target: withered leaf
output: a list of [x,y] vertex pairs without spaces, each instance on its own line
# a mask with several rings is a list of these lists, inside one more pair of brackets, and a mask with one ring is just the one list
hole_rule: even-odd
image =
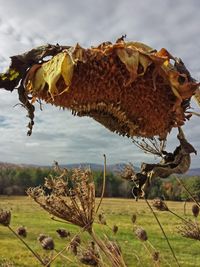
[[200,106],[200,88],[198,88],[195,93],[194,98],[198,105]]
[[[75,64],[73,59],[69,52],[65,51],[60,53],[59,53],[50,60],[46,62],[41,65],[37,65],[32,67],[29,72],[26,80],[27,84],[27,88],[31,91],[37,92],[38,91],[42,91],[47,84],[48,86],[48,91],[52,98],[57,95],[62,93],[68,90],[70,86],[72,77],[73,75],[74,64]],[[61,76],[64,80],[66,86],[67,87],[63,88],[62,92],[59,92],[56,85]]]

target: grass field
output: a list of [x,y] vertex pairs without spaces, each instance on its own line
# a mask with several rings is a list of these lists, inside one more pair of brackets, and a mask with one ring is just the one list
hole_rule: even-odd
[[[102,237],[109,236],[112,240],[117,240],[121,247],[127,266],[145,266],[143,267],[155,266],[148,252],[145,247],[143,242],[139,241],[135,236],[133,229],[134,226],[131,221],[132,214],[136,214],[137,218],[136,225],[144,228],[147,232],[148,236],[148,240],[145,244],[150,250],[152,245],[160,252],[161,260],[159,266],[177,266],[175,261],[164,238],[160,229],[146,203],[141,200],[137,202],[133,200],[117,199],[104,199],[100,210],[105,214],[108,226],[95,224],[95,231]],[[49,235],[55,240],[55,247],[57,251],[61,250],[71,239],[62,239],[57,236],[56,229],[61,228],[65,228],[73,234],[79,233],[80,229],[75,226],[54,221],[50,219],[50,215],[44,211],[32,200],[26,197],[0,197],[0,208],[12,210],[12,217],[11,226],[15,231],[17,227],[22,225],[26,226],[28,234],[26,238],[27,243],[36,251],[41,255],[45,256],[49,253],[41,249],[40,245],[37,241],[38,235],[42,233]],[[181,267],[196,267],[200,266],[200,245],[199,241],[184,238],[177,233],[177,227],[183,222],[168,212],[163,212],[155,211],[164,228],[171,244],[177,257]],[[33,267],[40,266],[39,263],[25,247],[6,227],[0,225],[0,266],[9,266],[9,265],[2,265],[4,261],[10,262],[11,266],[28,267]],[[57,258],[51,266],[61,267],[62,266],[85,266],[75,261],[69,251],[66,255],[73,261],[71,263],[62,257]],[[183,216],[183,207],[184,203],[176,202],[167,202],[168,206],[179,215]],[[119,228],[118,234],[114,235],[110,229],[115,223]],[[187,217],[192,218],[191,206],[192,202],[187,205]],[[83,243],[88,241],[88,237],[87,233],[81,233]]]

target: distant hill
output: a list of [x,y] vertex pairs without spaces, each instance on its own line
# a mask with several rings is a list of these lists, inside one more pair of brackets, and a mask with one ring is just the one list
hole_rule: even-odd
[[[68,164],[60,165],[60,167],[65,168],[71,169],[74,168],[80,168],[78,167],[85,168],[91,168],[91,170],[98,171],[103,171],[104,167],[102,164],[90,163],[75,163],[73,164]],[[16,164],[4,162],[0,162],[0,169],[11,168],[30,168],[28,167],[35,168],[39,168],[37,167],[46,168],[50,168],[53,166],[45,166],[29,164]],[[124,169],[124,167],[128,164],[123,163],[120,163],[116,164],[111,164],[106,166],[107,171],[112,172],[118,172]],[[137,172],[139,169],[140,168],[134,167]]]
[[189,170],[185,175],[190,176],[200,176],[200,168],[193,168]]
[[[81,168],[86,168],[90,167],[92,169],[90,170],[99,171],[103,171],[104,166],[102,164],[90,163],[76,163],[72,164],[60,165],[60,167],[69,169],[83,167]],[[29,164],[16,164],[4,162],[0,162],[0,169],[11,168],[30,168],[28,167],[37,168],[39,167],[44,168],[50,168],[53,166],[45,166]],[[107,171],[115,173],[122,171],[127,164],[123,163],[118,163],[116,164],[111,164],[106,166],[107,170]],[[200,176],[200,168],[192,168],[185,174],[183,175],[190,176]],[[140,168],[134,166],[135,171],[138,172],[139,172]]]
[[[69,169],[81,167],[84,168],[90,167],[91,169],[95,171],[99,171],[103,170],[104,166],[102,164],[88,163],[79,163],[75,164],[71,164],[61,165],[61,167],[65,167]],[[111,164],[106,166],[107,171],[117,173],[115,172],[119,172],[123,170],[127,164],[123,163],[119,163],[115,164]],[[135,171],[139,171],[139,168],[134,166]]]

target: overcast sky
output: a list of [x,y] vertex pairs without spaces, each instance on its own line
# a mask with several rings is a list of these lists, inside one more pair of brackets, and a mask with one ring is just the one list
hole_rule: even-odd
[[[9,64],[9,56],[21,53],[34,47],[47,43],[67,45],[73,45],[79,42],[81,46],[88,47],[107,41],[114,41],[123,34],[127,34],[127,40],[131,40],[143,42],[157,49],[165,47],[175,56],[181,57],[195,78],[200,79],[200,0],[194,0],[123,0],[83,0],[74,0],[70,1],[66,0],[0,0],[0,72]],[[28,119],[26,117],[26,111],[19,106],[14,107],[18,102],[16,93],[9,93],[0,89],[0,161],[16,163],[51,164],[55,159],[60,163],[75,163],[84,162],[103,163],[102,154],[107,154],[108,163],[130,162],[139,166],[141,161],[155,160],[153,156],[148,156],[134,146],[130,139],[120,137],[106,129],[96,122],[89,118],[80,118],[72,116],[69,111],[62,111],[55,107],[44,105],[43,111],[37,110],[35,124],[32,136],[26,137]],[[200,154],[200,124],[199,118],[192,118],[184,128],[189,141],[193,144]],[[199,156],[193,156],[192,167],[199,167]],[[176,130],[170,139],[171,143],[170,150],[175,143]]]

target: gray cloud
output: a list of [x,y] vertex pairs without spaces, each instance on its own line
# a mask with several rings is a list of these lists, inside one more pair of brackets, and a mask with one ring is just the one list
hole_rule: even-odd
[[[138,40],[158,49],[165,47],[175,55],[182,58],[191,71],[195,78],[199,78],[200,74],[199,66],[200,42],[199,13],[200,2],[196,0],[179,0],[175,1],[145,0],[138,1],[134,0],[119,1],[95,0],[87,0],[83,1],[73,0],[66,1],[62,0],[42,0],[38,6],[34,1],[16,0],[0,0],[0,38],[1,42],[0,51],[0,72],[9,64],[9,56],[21,53],[35,46],[47,43],[56,43],[73,45],[77,42],[86,47],[108,40],[114,41],[123,34],[127,34],[127,40]],[[139,165],[141,161],[149,161],[153,159],[137,149],[129,139],[120,137],[112,133],[91,119],[74,117],[67,111],[61,111],[54,107],[44,104],[44,111],[36,110],[36,121],[32,137],[26,137],[26,126],[28,122],[25,110],[19,106],[14,107],[18,102],[16,93],[11,94],[0,90],[0,97],[0,142],[1,150],[0,161],[6,161],[20,163],[50,164],[55,159],[61,163],[84,162],[102,162],[102,154],[106,153],[109,163],[126,162],[131,161]],[[187,136],[200,152],[199,137],[199,118],[194,118],[184,127]],[[171,151],[177,144],[175,137],[177,133],[174,129],[168,147]],[[199,167],[199,157],[195,156],[193,160],[193,166]]]

